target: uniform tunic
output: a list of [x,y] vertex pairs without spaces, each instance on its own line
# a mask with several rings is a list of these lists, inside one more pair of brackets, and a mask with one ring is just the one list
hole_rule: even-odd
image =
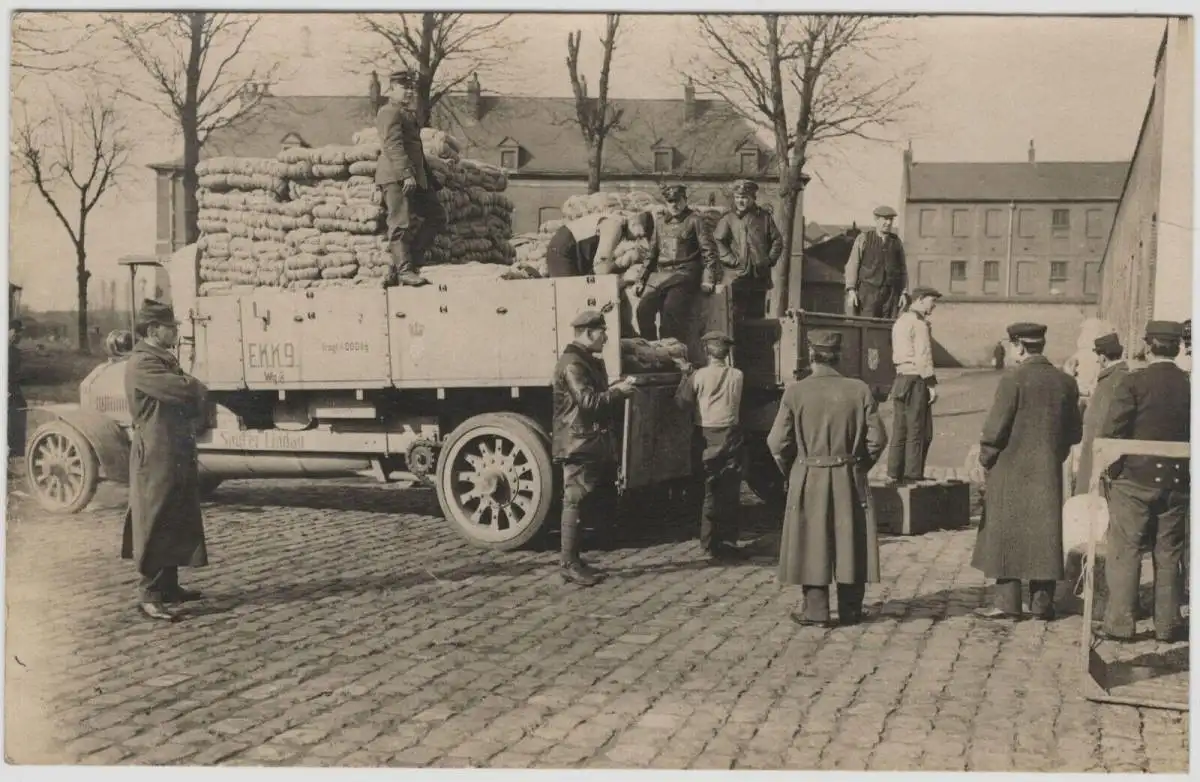
[[787,500],[781,544],[778,576],[780,583],[815,586],[875,582],[879,580],[878,543],[867,475],[887,445],[887,437],[873,394],[863,381],[843,376],[829,366],[814,364],[811,376],[789,385],[784,394],[767,443],[782,471],[789,476]]
[[1063,492],[1063,465],[1071,447],[1082,439],[1076,381],[1052,365],[1044,356],[1034,355],[1002,375],[992,408],[984,425],[980,441],[980,462],[987,470],[985,509],[971,565],[990,578],[1053,582],[1064,577],[1062,522]]

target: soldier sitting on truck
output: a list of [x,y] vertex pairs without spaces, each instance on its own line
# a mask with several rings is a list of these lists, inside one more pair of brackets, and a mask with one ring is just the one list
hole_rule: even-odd
[[[549,277],[556,278],[620,273],[613,263],[616,248],[624,240],[648,240],[653,231],[653,216],[648,212],[641,212],[632,217],[617,215],[593,214],[567,222],[557,229],[547,246],[546,260]],[[626,295],[619,298],[622,333],[632,333],[634,329],[632,312]]]
[[602,493],[615,479],[616,443],[613,434],[614,414],[622,401],[633,393],[633,378],[625,378],[611,387],[607,386],[607,370],[600,355],[608,338],[604,316],[595,310],[583,310],[572,322],[574,341],[566,347],[555,368],[553,382],[553,418],[552,453],[554,460],[562,466],[564,494],[561,521],[561,571],[564,581],[591,587],[600,581],[599,572],[581,560],[581,526],[595,521],[595,510]]
[[[668,205],[668,214],[655,225],[648,259],[634,293],[641,298],[637,308],[639,337],[648,340],[673,338],[685,343],[690,343],[691,312],[697,289],[711,295],[720,276],[720,265],[715,242],[702,217],[688,207],[686,188],[681,185],[665,186],[661,191]],[[661,313],[661,329],[657,328],[656,321]]]
[[730,286],[735,319],[765,317],[766,292],[771,288],[771,271],[781,257],[783,246],[782,237],[770,212],[756,204],[758,185],[751,180],[738,180],[733,189],[733,210],[720,218],[713,232],[722,264],[733,279]]
[[379,157],[375,177],[376,184],[382,189],[387,210],[387,234],[392,266],[384,284],[390,288],[397,285],[420,286],[429,282],[418,273],[427,252],[446,223],[446,214],[437,197],[441,187],[427,165],[420,133],[421,127],[411,102],[411,89],[417,77],[413,71],[402,69],[391,74],[389,100],[379,111],[376,122],[382,151]]

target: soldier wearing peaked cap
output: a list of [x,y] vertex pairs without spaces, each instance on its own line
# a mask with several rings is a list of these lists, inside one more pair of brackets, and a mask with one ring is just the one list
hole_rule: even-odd
[[1003,373],[980,438],[979,466],[974,471],[975,480],[986,479],[985,512],[979,531],[971,565],[996,581],[993,607],[977,612],[984,619],[1014,619],[1023,617],[1021,583],[1029,582],[1031,614],[1038,619],[1052,619],[1055,582],[1064,578],[1062,515],[1064,462],[1082,435],[1076,381],[1050,363],[1043,354],[1047,327],[1041,324],[1019,323],[1008,326],[1009,346],[1016,365]]
[[875,226],[859,234],[855,239],[845,270],[845,282],[847,305],[846,314],[880,318],[895,319],[902,310],[906,299],[908,282],[906,259],[902,242],[894,231],[895,210],[885,205],[874,209]]
[[[1180,572],[1186,569],[1187,518],[1190,494],[1189,460],[1130,455],[1117,460],[1107,471],[1109,517],[1106,580],[1109,594],[1101,636],[1120,641],[1133,640],[1142,543],[1148,537],[1152,544],[1154,571],[1154,627],[1156,638],[1167,643],[1184,638],[1180,610],[1183,586]],[[1149,363],[1145,368],[1127,373],[1117,383],[1099,437],[1176,442],[1190,442],[1190,377],[1174,363],[1182,336],[1181,324],[1169,321],[1151,321],[1144,329]]]
[[604,498],[603,490],[611,488],[616,469],[616,442],[614,438],[614,414],[624,399],[633,394],[634,384],[628,377],[609,388],[607,367],[599,356],[608,340],[605,317],[597,310],[584,310],[573,319],[574,341],[565,348],[555,367],[552,387],[553,405],[552,453],[554,460],[562,466],[564,493],[561,523],[561,574],[565,581],[590,587],[600,581],[599,572],[580,559],[582,525],[597,521],[598,502]]
[[893,406],[893,431],[889,446],[887,474],[893,482],[918,481],[924,478],[926,459],[933,435],[932,406],[937,397],[937,380],[934,370],[931,328],[929,319],[942,293],[928,286],[914,289],[911,305],[895,322],[892,329],[893,362],[897,372],[891,395]]
[[707,359],[707,365],[693,372],[688,362],[681,362],[684,373],[675,395],[678,406],[693,411],[695,424],[694,451],[703,469],[705,489],[701,513],[700,545],[716,561],[731,561],[741,558],[742,552],[737,546],[739,531],[738,508],[745,448],[740,421],[740,410],[744,379],[742,371],[729,365],[730,347],[734,340],[721,331],[709,331],[701,337]]
[[787,386],[767,442],[788,483],[778,576],[780,583],[803,586],[803,611],[791,615],[798,625],[830,625],[829,583],[837,583],[838,623],[848,625],[862,621],[865,584],[879,581],[878,541],[867,475],[886,447],[887,438],[872,391],[862,380],[844,377],[834,368],[840,358],[841,334],[834,332],[816,332],[809,335],[810,376]]
[[1111,333],[1102,335],[1094,340],[1094,351],[1100,366],[1097,380],[1088,405],[1084,407],[1082,437],[1079,448],[1078,462],[1073,495],[1089,493],[1092,471],[1092,449],[1095,438],[1108,417],[1116,386],[1129,371],[1123,357],[1124,349],[1117,334]]
[[715,226],[713,233],[724,274],[731,278],[730,287],[735,319],[765,317],[766,293],[771,287],[771,271],[782,255],[783,245],[782,236],[770,212],[757,204],[758,185],[751,180],[743,179],[735,183],[733,189],[733,210],[723,215]]
[[414,108],[412,88],[416,85],[417,74],[407,68],[390,73],[388,102],[378,110],[376,124],[382,149],[375,175],[376,185],[382,189],[387,212],[388,247],[391,258],[391,268],[385,285],[421,286],[429,282],[418,273],[426,254],[446,222],[446,214],[436,195],[441,187],[428,166],[421,138],[421,124]]
[[200,594],[181,588],[178,578],[178,567],[200,567],[209,564],[200,506],[196,432],[204,423],[207,388],[182,370],[171,351],[178,339],[178,323],[172,308],[160,302],[146,299],[137,317],[138,331],[145,336],[135,345],[126,364],[125,389],[132,421],[130,461],[130,506],[126,514],[121,557],[135,560],[141,576],[139,610],[152,619],[172,621],[178,617],[163,604],[197,599]]

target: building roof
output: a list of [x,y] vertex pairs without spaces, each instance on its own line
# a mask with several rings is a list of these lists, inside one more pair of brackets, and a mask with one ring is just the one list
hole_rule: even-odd
[[[724,101],[694,100],[694,119],[685,119],[686,100],[615,99],[610,102],[625,113],[621,125],[611,132],[604,149],[604,172],[607,177],[654,175],[655,150],[673,149],[675,170],[666,176],[742,177],[739,150],[758,147],[760,168],[756,178],[765,178],[770,170],[771,154],[756,139],[755,128]],[[451,133],[465,145],[463,156],[499,164],[501,148],[520,148],[519,175],[586,176],[587,150],[577,123],[573,99],[459,94],[446,95],[435,111],[432,124]],[[204,143],[201,156],[273,157],[289,134],[296,133],[310,146],[350,143],[355,132],[374,125],[375,114],[369,98],[346,96],[268,96],[264,97],[252,115],[230,127],[215,130]],[[178,168],[180,159],[152,168]]]
[[856,224],[844,225],[820,224],[814,221],[808,223],[805,227],[805,240],[814,244],[846,234],[852,231],[858,232]]
[[1130,163],[1125,162],[941,163],[913,162],[909,169],[908,201],[1119,201]]

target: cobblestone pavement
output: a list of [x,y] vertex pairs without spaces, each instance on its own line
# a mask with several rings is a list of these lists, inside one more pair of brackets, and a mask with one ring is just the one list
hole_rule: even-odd
[[[1079,617],[992,627],[969,615],[985,599],[984,580],[968,564],[975,533],[969,529],[882,540],[882,583],[868,589],[869,622],[853,629],[799,629],[787,619],[799,596],[776,585],[770,556],[736,567],[712,567],[698,555],[694,525],[651,508],[588,558],[611,572],[607,582],[588,590],[559,583],[553,550],[493,553],[467,547],[439,517],[433,492],[361,483],[289,482],[227,483],[205,510],[212,566],[183,573],[184,584],[206,593],[179,625],[155,624],[136,613],[133,568],[118,558],[124,491],[108,486],[88,511],[72,517],[48,517],[20,498],[12,499],[7,530],[6,753],[17,762],[351,766],[685,768],[1186,772],[1187,714],[1090,703],[1078,694]],[[778,522],[747,497],[744,537],[768,540]],[[957,450],[941,464],[962,464]]]

